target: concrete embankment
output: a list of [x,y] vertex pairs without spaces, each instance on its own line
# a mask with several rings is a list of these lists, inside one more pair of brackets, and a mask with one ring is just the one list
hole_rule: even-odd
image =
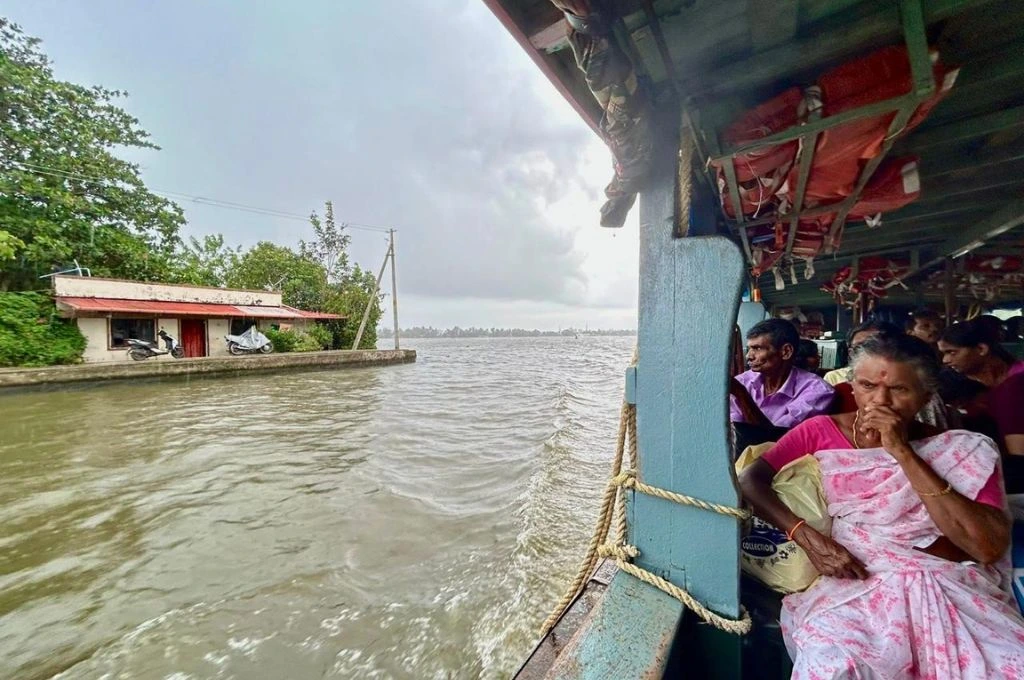
[[263,371],[285,371],[309,368],[349,368],[408,363],[416,361],[416,350],[380,350],[334,351],[194,358],[177,360],[166,358],[159,360],[112,362],[38,368],[22,368],[0,369],[0,387],[27,387],[52,384],[176,376],[184,376]]

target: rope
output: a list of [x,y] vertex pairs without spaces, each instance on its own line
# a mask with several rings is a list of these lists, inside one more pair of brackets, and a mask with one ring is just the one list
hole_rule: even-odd
[[[605,488],[596,528],[588,546],[585,556],[571,584],[553,611],[545,621],[541,629],[541,637],[545,636],[557,622],[583,589],[597,562],[599,546],[606,540],[610,526],[613,507],[621,488],[613,484],[610,479]],[[621,415],[616,448],[612,466],[612,478],[616,476],[621,467],[625,447],[628,403],[622,402]],[[624,514],[620,513],[622,526],[625,524]]]
[[676,207],[676,227],[675,234],[676,238],[686,236],[690,228],[690,211],[692,191],[692,158],[694,151],[693,139],[683,130],[680,136],[680,145],[677,182]]
[[741,618],[737,620],[725,618],[708,609],[685,590],[654,574],[622,559],[617,559],[616,563],[620,569],[644,582],[657,588],[678,599],[702,619],[706,622],[721,630],[737,635],[745,635],[751,630],[752,622],[747,610],[741,605]]
[[709,502],[687,495],[677,493],[651,486],[637,480],[633,470],[626,470],[611,480],[617,485],[649,495],[680,504],[699,508],[708,511],[730,516],[744,521],[750,518],[750,513],[745,510]]
[[[541,628],[541,636],[547,635],[580,593],[594,570],[599,557],[615,559],[618,568],[678,599],[704,621],[721,630],[734,634],[745,634],[750,631],[752,623],[748,612],[741,605],[741,618],[737,620],[726,618],[708,609],[684,589],[630,562],[641,554],[636,547],[627,543],[627,524],[625,514],[625,491],[629,489],[666,500],[743,520],[750,516],[746,511],[647,485],[637,479],[635,471],[638,467],[636,423],[636,408],[624,401],[620,410],[620,421],[610,479],[606,485],[596,527],[583,560],[571,584]],[[606,541],[614,515],[616,526],[616,538],[614,542]],[[622,465],[627,449],[627,442],[630,468],[624,471]],[[638,361],[634,353],[633,366]]]

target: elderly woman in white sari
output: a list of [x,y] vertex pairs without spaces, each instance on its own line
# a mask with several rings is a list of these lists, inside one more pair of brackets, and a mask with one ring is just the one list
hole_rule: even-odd
[[[784,530],[803,549],[822,576],[808,590],[785,597],[781,621],[786,643],[794,662],[793,678],[824,680],[836,678],[1024,679],[1024,624],[1010,597],[1008,551],[1011,531],[999,467],[999,450],[988,437],[958,430],[943,433],[913,419],[935,390],[938,368],[932,349],[913,336],[874,337],[860,347],[852,363],[857,412],[813,418],[795,427],[740,477],[741,489],[757,515]],[[832,524],[831,537],[817,532],[781,502],[771,488],[772,478],[781,467],[807,454],[817,458]]]

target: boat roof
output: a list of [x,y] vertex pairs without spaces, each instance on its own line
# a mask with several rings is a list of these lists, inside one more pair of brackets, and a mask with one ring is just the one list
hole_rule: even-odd
[[[633,58],[635,67],[660,89],[675,87],[706,145],[701,151],[708,157],[727,157],[732,150],[719,148],[721,129],[743,112],[790,87],[810,85],[825,70],[884,46],[908,44],[914,64],[914,46],[904,41],[914,30],[940,51],[944,62],[961,68],[955,86],[919,127],[892,143],[887,156],[919,155],[921,196],[904,207],[885,213],[882,227],[870,228],[862,221],[846,221],[838,250],[816,257],[814,278],[774,291],[769,273],[758,282],[767,303],[825,307],[834,303],[819,287],[842,268],[872,255],[906,262],[909,289],[894,285],[883,304],[911,304],[920,299],[913,289],[924,286],[926,300],[942,300],[941,273],[945,259],[971,253],[972,257],[1024,257],[1024,121],[1024,3],[1014,0],[771,0],[619,0],[613,4],[621,14],[614,30]],[[601,112],[578,69],[566,38],[568,24],[549,0],[484,0],[552,82],[596,131]],[[1020,304],[1024,291],[1019,280],[996,287],[988,304]],[[721,229],[747,248],[744,237],[747,226],[720,214]],[[951,275],[966,294],[969,273],[961,258]]]

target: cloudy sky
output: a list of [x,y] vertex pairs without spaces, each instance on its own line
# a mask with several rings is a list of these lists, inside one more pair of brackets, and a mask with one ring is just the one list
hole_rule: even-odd
[[[163,149],[136,155],[149,187],[305,215],[333,199],[338,220],[397,227],[401,325],[635,328],[637,246],[635,214],[621,231],[607,231],[596,225],[602,187],[611,174],[608,152],[479,0],[321,0],[248,2],[205,0],[150,3],[109,0],[6,0],[3,13],[42,40],[60,78],[129,91],[125,104]],[[290,245],[309,235],[304,222],[180,202],[188,217],[187,234],[223,233],[229,242],[251,245],[263,239]],[[382,234],[353,231],[352,257],[363,266],[376,270],[386,248]]]

